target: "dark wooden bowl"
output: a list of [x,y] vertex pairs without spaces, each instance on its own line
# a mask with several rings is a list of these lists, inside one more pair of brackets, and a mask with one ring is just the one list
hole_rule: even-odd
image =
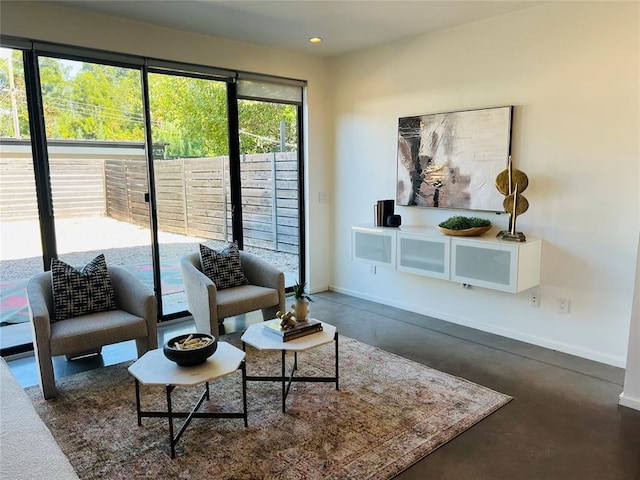
[[[195,366],[203,363],[217,350],[217,340],[212,335],[198,333],[180,335],[172,338],[165,343],[163,349],[164,355],[170,360],[175,362],[180,366]],[[208,345],[201,347],[182,350],[175,347],[176,342],[180,342],[190,336],[191,334],[193,338],[203,338],[212,340]]]
[[445,228],[439,226],[440,231],[446,235],[457,236],[478,236],[482,235],[491,229],[491,225],[487,226],[475,227],[459,230],[454,230]]

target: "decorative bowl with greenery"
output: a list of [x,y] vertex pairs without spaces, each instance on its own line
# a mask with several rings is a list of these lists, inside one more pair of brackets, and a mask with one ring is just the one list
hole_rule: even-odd
[[441,231],[447,235],[468,236],[476,236],[481,235],[486,232],[491,228],[491,222],[488,220],[476,217],[454,216],[438,225]]

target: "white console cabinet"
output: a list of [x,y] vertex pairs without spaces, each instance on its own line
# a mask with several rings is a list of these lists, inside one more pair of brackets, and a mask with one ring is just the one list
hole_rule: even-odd
[[352,227],[352,260],[374,265],[387,266],[395,269],[396,245],[396,232],[394,229],[381,227]]
[[525,242],[511,242],[497,239],[494,231],[480,237],[460,237],[446,236],[436,229],[413,227],[390,228],[378,227],[352,227],[352,260],[377,265],[390,267],[399,271],[508,292],[515,293],[534,287],[540,283],[540,274],[542,239],[530,238]]
[[445,237],[437,231],[433,234],[423,231],[417,231],[406,228],[397,232],[397,251],[396,270],[436,278],[445,279],[449,279],[449,270],[450,244],[449,239]]
[[451,238],[451,271],[450,280],[458,282],[514,293],[522,291],[538,285],[540,281],[541,247],[542,242],[538,239],[528,239],[526,243],[501,241],[493,237],[486,238],[478,237],[477,239],[467,238]]

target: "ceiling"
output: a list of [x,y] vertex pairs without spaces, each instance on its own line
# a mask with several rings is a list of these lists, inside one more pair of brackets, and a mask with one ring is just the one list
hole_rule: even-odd
[[[388,0],[311,0],[307,1],[239,0],[226,1],[214,0],[57,0],[58,5],[129,19],[188,32],[287,49],[318,56],[332,56],[380,45],[420,34],[438,31],[531,7],[546,2],[538,1],[494,1],[474,0],[470,1]],[[311,44],[308,39],[313,36],[323,37],[323,43]]]

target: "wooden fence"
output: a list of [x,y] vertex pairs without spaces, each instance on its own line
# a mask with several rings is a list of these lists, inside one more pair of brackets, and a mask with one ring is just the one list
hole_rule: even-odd
[[[52,194],[55,213],[58,218],[105,215],[104,161],[100,159],[76,159],[63,157],[50,160],[50,174],[52,186]],[[8,157],[3,154],[0,158],[0,218],[2,222],[14,220],[38,220],[38,213],[33,165],[31,157]]]
[[[147,183],[146,163],[143,155],[95,154],[85,150],[82,155],[70,154],[67,148],[66,153],[50,154],[50,167],[54,205],[56,217],[107,215],[116,219],[143,226],[149,226],[148,205],[143,197],[148,190]],[[159,230],[212,239],[231,240],[231,218],[228,157],[156,160],[154,165]],[[298,199],[297,152],[248,155],[241,156],[244,243],[247,245],[294,253],[298,252],[299,231],[298,226]],[[31,156],[29,150],[10,152],[3,148],[0,158],[0,221],[38,218]]]

